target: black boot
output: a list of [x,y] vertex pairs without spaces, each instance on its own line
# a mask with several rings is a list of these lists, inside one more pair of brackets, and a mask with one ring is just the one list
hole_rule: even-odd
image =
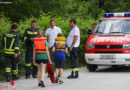
[[11,81],[11,76],[9,75],[6,76],[6,81],[9,82]]
[[26,79],[29,79],[30,77],[30,75],[31,67],[26,66]]
[[78,78],[78,71],[73,71],[72,74],[67,77],[69,79],[73,79]]
[[37,66],[33,66],[33,70],[32,75],[33,78],[37,78],[37,72],[38,70]]
[[13,75],[13,80],[17,80],[21,77],[19,75]]
[[71,75],[70,74],[67,78],[69,79],[73,77],[74,73],[72,70]]
[[79,71],[76,71],[75,74],[75,78],[78,78],[79,76]]

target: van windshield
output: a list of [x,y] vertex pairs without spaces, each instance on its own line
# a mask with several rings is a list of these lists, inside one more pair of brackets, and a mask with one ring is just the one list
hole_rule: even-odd
[[93,34],[111,34],[115,33],[115,34],[119,33],[123,33],[130,34],[130,19],[117,19],[119,20],[115,19],[111,19],[113,20],[103,20],[99,22],[98,23],[96,26],[94,31]]

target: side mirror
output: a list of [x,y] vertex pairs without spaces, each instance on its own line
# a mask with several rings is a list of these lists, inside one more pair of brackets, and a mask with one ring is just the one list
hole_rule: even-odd
[[87,32],[88,36],[92,34],[92,30],[90,29],[89,28]]

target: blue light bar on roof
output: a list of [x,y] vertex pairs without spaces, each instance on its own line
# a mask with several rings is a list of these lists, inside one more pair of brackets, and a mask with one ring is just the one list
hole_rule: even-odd
[[124,17],[125,16],[126,17],[130,17],[130,13],[125,13]]
[[114,17],[114,14],[112,13],[106,13],[102,16],[105,17]]
[[105,17],[130,17],[130,13],[106,13],[102,16]]

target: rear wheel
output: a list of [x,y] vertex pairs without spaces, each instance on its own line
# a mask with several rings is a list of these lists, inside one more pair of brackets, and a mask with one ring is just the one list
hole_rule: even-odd
[[87,69],[91,72],[92,72],[96,71],[97,67],[97,65],[95,65],[87,64]]

